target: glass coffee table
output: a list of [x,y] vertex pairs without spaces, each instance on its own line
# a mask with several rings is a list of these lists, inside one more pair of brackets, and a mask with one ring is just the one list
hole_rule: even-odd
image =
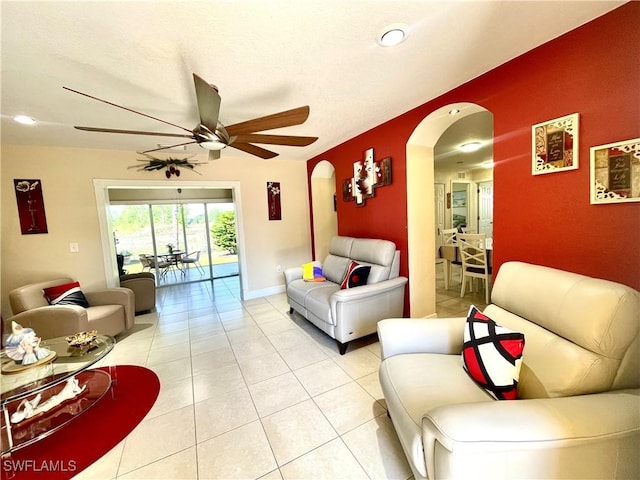
[[[2,445],[2,456],[10,455],[12,451],[24,447],[52,434],[92,406],[109,391],[115,374],[115,368],[110,367],[105,370],[90,368],[107,355],[115,346],[115,340],[112,336],[98,335],[91,343],[82,347],[71,347],[64,337],[43,340],[41,345],[52,351],[51,357],[31,366],[21,366],[7,356],[3,349],[0,355],[0,363],[2,374],[0,397],[2,412],[0,438]],[[22,418],[31,405],[35,405],[32,416]],[[73,385],[78,393],[71,395],[66,394]]]

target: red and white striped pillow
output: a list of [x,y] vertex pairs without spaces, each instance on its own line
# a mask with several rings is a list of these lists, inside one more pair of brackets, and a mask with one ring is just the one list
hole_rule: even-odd
[[89,304],[80,287],[79,281],[70,283],[46,288],[43,291],[46,298],[50,305],[77,305],[88,309]]

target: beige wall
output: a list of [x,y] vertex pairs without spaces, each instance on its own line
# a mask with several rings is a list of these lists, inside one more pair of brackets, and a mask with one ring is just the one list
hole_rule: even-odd
[[[306,166],[304,162],[278,159],[264,160],[245,157],[233,157],[233,151],[223,153],[223,158],[197,168],[202,176],[186,171],[177,179],[166,180],[162,172],[141,172],[126,167],[136,164],[136,152],[2,145],[1,177],[2,219],[1,272],[1,297],[3,318],[11,315],[7,294],[13,288],[30,282],[65,274],[76,278],[86,290],[106,286],[106,279],[93,179],[123,180],[163,180],[169,185],[194,181],[227,181],[240,183],[243,233],[247,271],[245,297],[282,290],[284,283],[282,274],[276,272],[276,266],[288,267],[302,264],[311,256]],[[49,234],[21,235],[12,179],[41,179]],[[281,182],[282,221],[268,221],[266,181]],[[79,243],[79,253],[69,253],[70,242]]]
[[[435,278],[435,238],[433,231],[435,220],[435,214],[433,206],[434,199],[433,148],[424,146],[407,144],[407,201],[409,264],[409,270],[411,274],[409,278],[409,293],[412,317],[427,317],[436,315]],[[425,210],[424,205],[431,204],[431,208]]]

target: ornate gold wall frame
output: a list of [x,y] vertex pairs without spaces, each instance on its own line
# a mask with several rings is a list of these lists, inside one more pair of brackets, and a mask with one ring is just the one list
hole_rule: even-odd
[[640,202],[640,138],[633,139],[590,148],[590,180],[591,204]]

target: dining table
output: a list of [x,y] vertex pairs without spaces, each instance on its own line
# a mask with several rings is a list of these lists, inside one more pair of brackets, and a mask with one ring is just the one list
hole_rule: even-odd
[[183,276],[185,273],[184,269],[185,268],[181,267],[182,262],[182,258],[185,252],[181,250],[173,250],[170,252],[166,252],[159,255],[168,265],[167,269],[170,270],[176,269],[180,271]]
[[[449,244],[440,246],[440,256],[443,261],[444,277],[444,286],[445,290],[448,289],[451,279],[451,264],[462,266],[462,262],[457,244]],[[490,267],[492,267],[492,242],[487,239],[485,246],[487,253],[487,262]]]

